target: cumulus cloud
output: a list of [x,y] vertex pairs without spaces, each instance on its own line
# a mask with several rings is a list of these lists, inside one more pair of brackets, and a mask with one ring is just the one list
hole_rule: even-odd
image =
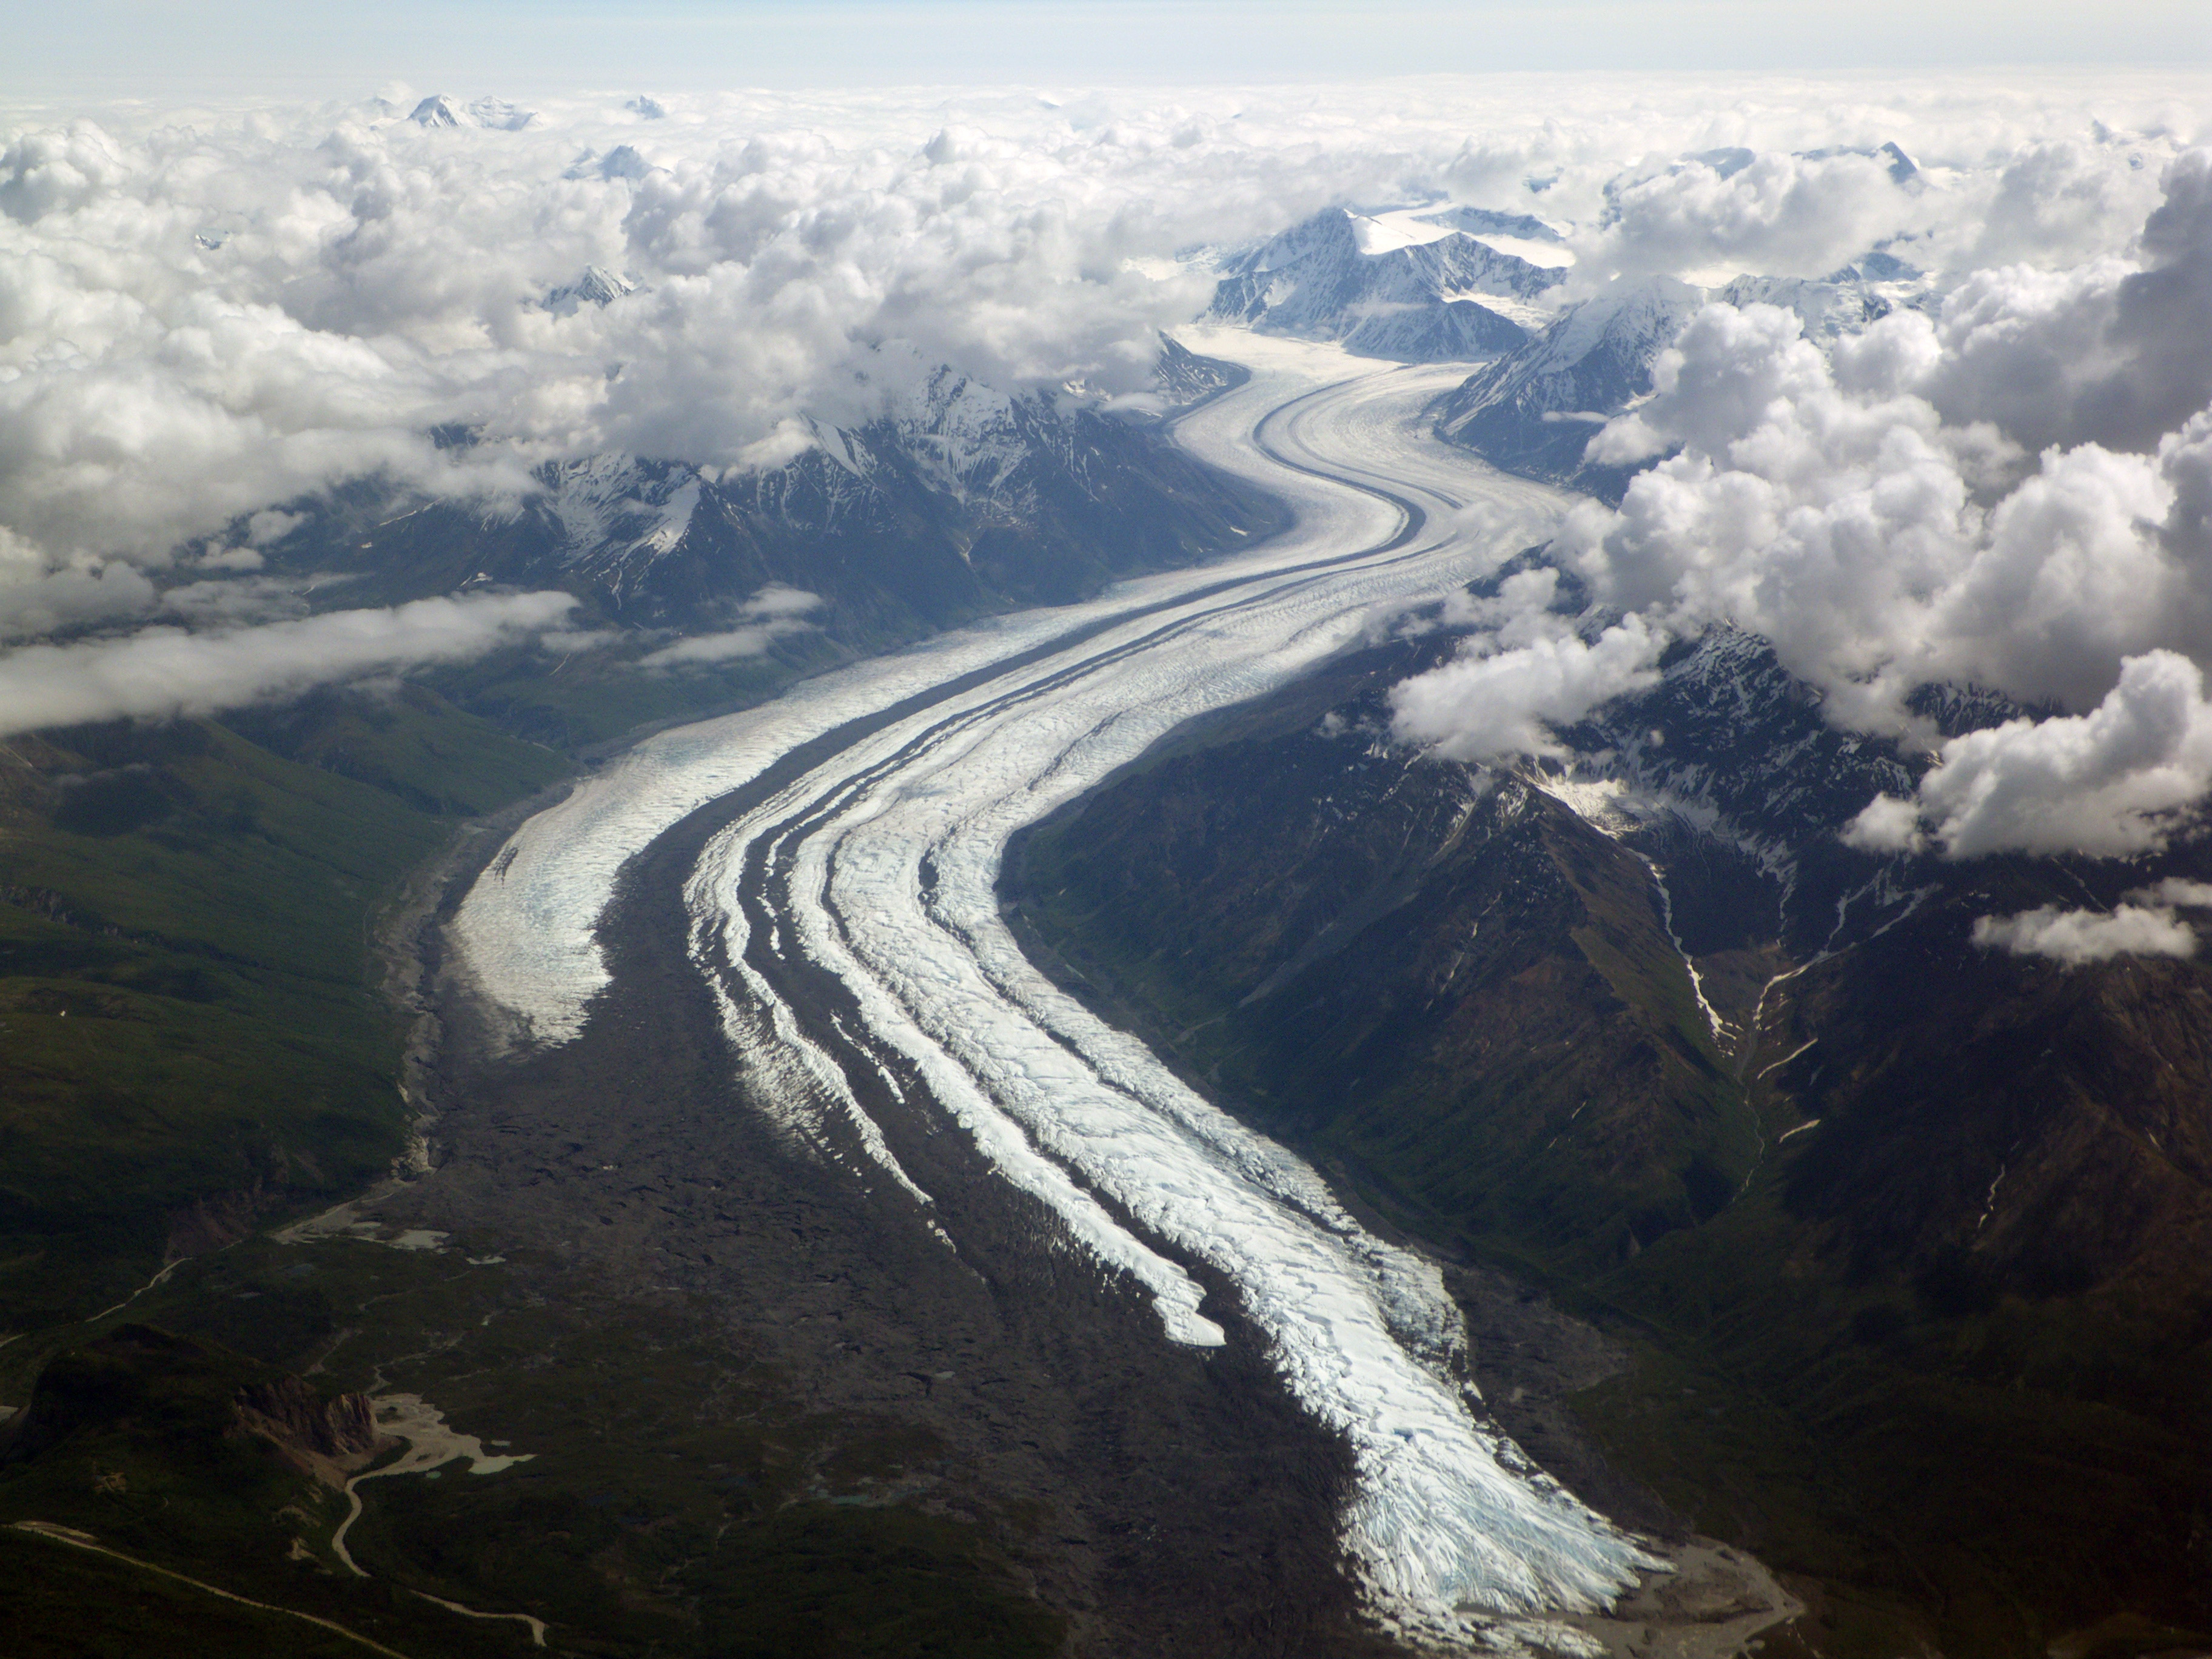
[[1666,166],[1643,177],[1618,181],[1607,189],[1601,233],[1583,246],[1584,270],[1611,275],[1715,271],[1725,276],[1749,268],[1767,274],[1817,276],[1834,269],[1876,243],[1929,217],[1892,172],[1891,158],[1878,152],[1802,155],[1730,147]]
[[1666,639],[1648,631],[1640,618],[1632,617],[1588,641],[1571,633],[1490,652],[1488,640],[1478,641],[1478,651],[1400,684],[1392,690],[1393,735],[1450,759],[1489,763],[1517,756],[1554,754],[1561,748],[1549,729],[1578,721],[1613,698],[1656,682],[1656,661]]
[[1920,821],[1920,810],[1916,801],[1884,794],[1876,796],[1843,830],[1841,836],[1844,842],[1861,850],[1879,854],[1917,853],[1926,848],[1927,836]]
[[[1592,436],[1589,457],[1611,465],[1660,459],[1633,478],[1617,508],[1592,501],[1571,512],[1553,550],[1603,605],[1680,635],[1724,623],[1768,637],[1786,667],[1821,690],[1832,721],[1927,746],[1936,760],[1914,799],[1872,802],[1844,837],[1868,850],[1911,851],[1932,843],[1954,859],[2006,849],[2122,855],[2165,845],[2212,786],[2212,733],[2202,685],[2212,652],[2212,152],[2192,151],[2166,167],[2132,258],[2109,254],[2069,270],[2015,265],[1963,276],[1935,316],[1899,312],[1826,346],[1805,337],[1796,316],[1771,306],[1707,306],[1656,362],[1653,396]],[[1910,699],[1927,684],[1974,684],[2069,713],[1937,743]]]
[[2093,128],[2089,131],[2043,135],[2024,144],[1970,188],[1978,198],[1978,215],[1949,228],[1951,239],[1962,246],[1956,263],[1962,268],[1984,269],[2021,265],[2058,269],[2077,265],[2124,246],[2158,200],[2158,168],[2145,164],[2157,153]]
[[[428,491],[526,489],[526,461],[616,449],[709,465],[744,465],[793,418],[863,419],[901,392],[898,363],[947,364],[1008,392],[1079,382],[1104,395],[1140,388],[1161,329],[1194,313],[1208,283],[1174,264],[1180,249],[1270,233],[1322,206],[1454,198],[1570,222],[1581,270],[1691,268],[1814,273],[1886,236],[1949,237],[1964,252],[2015,221],[2055,247],[2059,221],[2021,216],[2054,195],[2068,200],[2067,233],[2106,245],[2142,222],[2141,155],[2164,160],[2183,114],[2128,83],[2050,90],[1968,80],[1882,88],[1752,81],[1684,87],[1437,80],[1433,84],[1146,94],[703,97],[649,123],[609,100],[550,100],[520,132],[417,125],[399,102],[174,119],[155,111],[0,131],[0,519],[57,562],[80,554],[156,564],[176,545],[343,477],[379,471]],[[635,274],[640,291],[555,313],[541,300],[592,266]],[[1895,181],[1879,145],[1900,140],[1937,183],[1915,193]],[[424,434],[450,422],[482,434],[472,448],[440,451]],[[1694,159],[1738,148],[1746,165]]]
[[2146,222],[2141,240],[2144,268],[2124,277],[2118,286],[2112,333],[2124,361],[2118,371],[2085,392],[2080,419],[2084,429],[2112,444],[2146,449],[2212,399],[2212,332],[2204,324],[2212,313],[2212,151],[2197,150],[2178,158],[2163,179],[2164,199]]
[[[308,607],[299,584],[287,580],[248,576],[187,582],[169,587],[161,597],[161,610],[197,626],[230,626],[304,614]],[[203,559],[201,564],[251,570],[254,567],[234,565],[228,555],[213,561]]]
[[2138,890],[2125,896],[2127,901],[2139,904],[2171,908],[2212,908],[2212,884],[2168,877],[2150,888]]
[[161,718],[202,714],[297,694],[313,687],[474,657],[558,623],[575,605],[570,595],[544,592],[428,599],[391,608],[343,611],[220,633],[191,635],[180,629],[147,629],[123,640],[23,647],[0,656],[0,734],[124,717]]
[[2141,234],[2063,269],[2040,269],[2021,262],[1995,264],[1969,272],[1948,296],[1937,328],[1942,352],[1923,389],[1951,421],[1990,419],[2030,450],[2094,441],[2120,451],[2148,452],[2212,400],[2212,344],[2202,320],[2212,309],[2212,152],[2196,150],[2178,155],[2159,176],[2160,195],[2138,221]]
[[[2169,169],[2166,201],[2151,217],[2157,263],[2137,271],[2114,259],[2057,274],[2014,268],[1967,276],[1947,297],[1939,320],[1902,312],[1824,352],[1779,308],[1707,307],[1657,362],[1653,399],[1592,439],[1591,458],[1613,464],[1665,453],[1671,458],[1635,480],[1619,513],[1592,508],[1579,516],[1566,550],[1617,603],[1739,611],[1744,625],[1773,632],[1802,599],[1837,599],[1857,576],[1873,579],[1851,607],[1867,659],[1837,664],[1846,674],[1877,667],[1932,635],[1911,672],[1999,673],[2029,696],[2080,696],[2069,665],[2087,655],[2108,685],[2118,659],[2111,641],[2060,642],[2041,663],[2026,653],[2031,638],[2057,628],[2092,629],[2117,611],[2115,636],[2143,645],[2150,612],[2205,586],[2203,522],[2166,524],[2185,477],[2201,476],[2212,430],[2195,417],[2212,398],[2212,348],[2198,324],[2212,305],[2212,155],[2196,152]],[[2027,627],[1997,624],[2016,599],[2050,601]],[[1823,631],[1801,653],[1808,663],[1850,647]]]
[[1795,315],[1771,307],[1712,307],[1697,315],[1656,367],[1656,395],[1591,441],[1595,458],[1671,449],[1668,458],[1633,479],[1618,510],[1591,503],[1571,515],[1559,550],[1605,602],[1670,618],[1683,629],[1723,620],[1771,638],[1786,665],[1829,693],[1837,719],[1867,729],[1909,732],[1905,700],[1920,684],[1950,681],[1983,684],[2028,702],[2092,702],[2115,682],[2123,656],[2157,647],[2202,655],[2212,648],[2200,621],[2212,612],[2212,567],[2188,541],[2197,528],[2171,519],[2185,476],[2203,467],[2212,426],[2186,428],[2148,457],[2090,446],[2045,452],[2021,477],[2020,449],[1988,422],[1956,425],[1900,381],[1942,351],[1923,318],[1892,317],[1829,355],[1802,337]]
[[0,581],[0,639],[27,638],[135,617],[150,609],[157,600],[155,586],[138,568],[124,562],[94,562],[88,566],[37,571],[12,581]]
[[2127,955],[2189,957],[2198,948],[2196,933],[2167,908],[2139,907],[2124,902],[2110,913],[2044,908],[2005,917],[1983,917],[1975,922],[1971,938],[1977,946],[2020,955],[2042,956],[2072,967]]
[[1911,850],[1928,834],[1954,860],[2005,851],[2049,853],[2072,850],[2115,857],[2157,849],[2194,819],[2194,807],[2212,784],[2212,707],[2205,702],[2203,675],[2193,662],[2171,653],[2157,652],[2125,660],[2118,684],[2090,714],[2042,720],[2017,720],[1945,741],[1911,804],[1881,799],[1856,820],[1846,837],[1868,850]]
[[744,624],[726,631],[691,636],[641,657],[639,666],[650,670],[718,664],[764,654],[775,641],[811,629],[804,617],[823,603],[818,595],[782,584],[769,584],[753,595],[740,611]]
[[761,588],[744,603],[743,615],[757,619],[787,619],[803,616],[820,608],[824,602],[819,595],[781,583],[770,583]]
[[[2212,649],[2212,427],[2180,428],[2212,345],[2169,343],[2203,308],[2212,240],[2200,112],[2142,82],[1953,78],[1916,86],[1472,81],[1170,94],[723,95],[662,111],[591,98],[546,100],[519,131],[412,123],[410,99],[338,107],[0,125],[0,638],[26,639],[168,615],[232,630],[285,603],[253,563],[291,534],[303,498],[369,474],[432,495],[515,497],[541,462],[614,452],[741,469],[785,460],[812,428],[871,418],[944,363],[997,389],[1125,398],[1143,389],[1162,330],[1191,316],[1211,286],[1187,250],[1272,233],[1326,205],[1461,201],[1563,226],[1577,291],[1617,273],[1817,275],[1880,244],[1939,274],[1950,296],[1939,319],[1903,313],[1826,354],[1756,307],[1699,318],[1638,415],[1596,434],[1595,453],[1619,462],[1662,456],[1614,515],[1583,514],[1561,549],[1622,623],[1564,628],[1533,588],[1501,594],[1477,646],[1400,708],[1405,733],[1467,754],[1546,749],[1549,729],[1639,682],[1657,641],[1724,618],[1768,635],[1846,723],[1906,732],[1904,697],[1919,679],[1961,678],[2086,709],[2115,685],[2124,657]],[[733,629],[652,653],[659,667],[756,653],[804,617],[763,599]],[[635,277],[549,310],[544,298],[595,268]]]

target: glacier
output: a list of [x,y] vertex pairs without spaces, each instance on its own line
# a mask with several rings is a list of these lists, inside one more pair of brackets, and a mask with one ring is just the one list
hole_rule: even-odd
[[[518,1042],[561,1042],[581,1032],[608,973],[595,933],[624,861],[691,811],[758,780],[760,799],[710,837],[686,885],[693,959],[714,988],[744,1093],[806,1146],[864,1181],[902,1188],[921,1224],[957,1249],[860,1105],[843,1066],[870,1067],[897,1092],[889,1058],[1014,1186],[1048,1204],[1078,1246],[1145,1288],[1167,1339],[1205,1348],[1227,1340],[1186,1260],[1224,1274],[1294,1398],[1352,1447],[1357,1474],[1342,1540],[1375,1617],[1412,1638],[1515,1648],[1546,1613],[1595,1611],[1661,1563],[1535,1468],[1483,1418],[1467,1375],[1464,1326],[1432,1263],[1365,1233],[1307,1164],[1188,1090],[1143,1043],[1100,1020],[1031,966],[1000,916],[995,879],[1009,836],[1106,777],[1186,720],[1280,687],[1408,606],[1443,598],[1547,534],[1570,499],[1546,486],[1493,472],[1423,430],[1419,411],[1459,375],[1426,368],[1377,370],[1337,349],[1225,331],[1191,343],[1250,369],[1248,383],[1183,418],[1176,434],[1196,455],[1288,498],[1296,527],[1233,560],[1122,584],[1089,604],[1010,616],[801,684],[769,705],[657,735],[523,826],[467,896],[453,924],[460,959],[487,1000],[507,1011]],[[763,970],[800,957],[837,977],[863,1030],[809,1028]]]

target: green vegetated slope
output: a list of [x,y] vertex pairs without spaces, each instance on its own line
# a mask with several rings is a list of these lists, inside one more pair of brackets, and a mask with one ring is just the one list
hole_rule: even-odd
[[389,698],[351,696],[263,721],[274,748],[212,720],[83,728],[12,740],[0,756],[0,1326],[25,1329],[82,1316],[141,1283],[164,1258],[239,1235],[260,1212],[357,1188],[400,1150],[405,1111],[396,1093],[395,1018],[368,981],[371,918],[405,873],[453,835],[457,819],[534,792],[568,769],[562,757],[509,737],[428,692],[411,688]]
[[[1033,940],[1078,986],[1148,1033],[1232,1107],[1304,1148],[1376,1210],[1443,1247],[1510,1267],[1632,1340],[1637,1363],[1578,1402],[1607,1450],[1702,1529],[1754,1548],[1801,1586],[1813,1610],[1789,1637],[1825,1655],[2039,1655],[2055,1641],[2084,1655],[2159,1651],[2212,1623],[2212,975],[2191,961],[2069,971],[1972,950],[1972,917],[2044,901],[2076,875],[2022,864],[1951,870],[1904,923],[1776,987],[1755,1035],[1714,1034],[1670,941],[1642,859],[1523,784],[1476,789],[1462,769],[1413,760],[1384,743],[1381,687],[1416,663],[1420,647],[1393,647],[1177,740],[1024,839],[1006,880]],[[1791,964],[1748,936],[1707,963],[1709,989],[1744,1028],[1764,978]],[[1682,860],[1670,872],[1680,909],[1715,908],[1743,872]]]
[[[0,1597],[0,1650],[11,1656],[337,1654],[368,1650],[293,1615],[309,1613],[411,1659],[536,1651],[520,1622],[466,1619],[423,1598],[548,1619],[556,1652],[1040,1659],[1061,1647],[1061,1620],[1036,1601],[993,1539],[1008,1529],[917,1508],[953,1480],[940,1449],[889,1419],[805,1410],[804,1387],[727,1346],[714,1310],[650,1307],[491,1239],[419,1255],[349,1238],[280,1246],[256,1228],[359,1191],[404,1146],[395,1014],[373,981],[370,934],[380,904],[470,817],[532,792],[571,765],[421,689],[338,696],[213,721],[49,732],[5,744],[0,960],[0,1564],[21,1589]],[[345,1498],[240,1416],[248,1389],[332,1402],[349,1392],[420,1390],[466,1431],[512,1440],[532,1461],[483,1479],[449,1468],[369,1484],[349,1545],[371,1577],[356,1578],[331,1548]],[[127,1561],[17,1528],[24,1521],[86,1534]],[[174,1259],[172,1274],[121,1312],[79,1326]]]
[[[520,1644],[482,1644],[452,1630],[450,1620],[391,1584],[346,1583],[316,1549],[347,1510],[335,1480],[319,1480],[306,1466],[312,1433],[328,1407],[311,1389],[273,1367],[223,1348],[142,1325],[127,1325],[48,1363],[0,1471],[0,1549],[14,1568],[15,1589],[0,1601],[0,1650],[20,1655],[363,1654],[363,1644],[291,1614],[306,1612],[408,1655],[520,1650]],[[280,1403],[291,1409],[283,1443],[248,1428],[248,1409]],[[29,1529],[25,1522],[96,1542],[110,1554],[93,1554]],[[356,1467],[371,1461],[364,1436]]]
[[[424,1252],[344,1237],[288,1246],[261,1237],[189,1262],[132,1311],[143,1318],[47,1357],[0,1465],[0,1558],[28,1576],[31,1593],[0,1597],[0,1650],[12,1655],[336,1653],[348,1645],[284,1614],[246,1608],[147,1571],[156,1566],[288,1613],[313,1614],[410,1656],[536,1651],[520,1621],[470,1619],[438,1604],[542,1617],[551,1651],[786,1659],[1041,1659],[1061,1648],[1062,1620],[1022,1592],[1018,1570],[972,1522],[915,1507],[922,1495],[957,1510],[968,1500],[933,1435],[886,1418],[808,1411],[793,1381],[758,1363],[691,1308],[646,1306],[538,1252],[501,1256],[478,1238]],[[367,1393],[395,1388],[434,1399],[453,1427],[521,1460],[480,1475],[466,1462],[366,1481],[345,1544],[367,1577],[345,1566],[331,1540],[349,1511],[343,1478],[382,1466],[397,1449],[360,1431],[375,1421]],[[69,1528],[143,1565],[135,1568],[23,1532],[20,1522]],[[22,1370],[10,1354],[0,1371],[12,1390]]]

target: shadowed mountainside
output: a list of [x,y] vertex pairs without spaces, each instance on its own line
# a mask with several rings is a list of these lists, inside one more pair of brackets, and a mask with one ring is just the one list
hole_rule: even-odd
[[1638,1363],[1580,1397],[1599,1442],[1686,1516],[1792,1574],[1814,1608],[1795,1638],[1823,1655],[1874,1654],[1918,1639],[1955,1655],[2144,1651],[2206,1623],[2212,1504],[2207,1415],[2212,973],[2201,960],[2119,961],[2076,969],[1976,950],[1966,936],[1976,915],[2117,896],[2149,878],[2203,872],[2201,848],[2126,867],[2078,860],[1879,861],[1841,847],[1833,832],[1901,763],[1883,747],[1835,734],[1756,644],[1723,636],[1672,659],[1665,682],[1576,736],[1592,771],[1489,778],[1389,744],[1385,688],[1444,649],[1431,641],[1365,652],[1260,705],[1188,730],[1019,843],[1006,881],[1033,948],[1073,986],[1138,1025],[1224,1103],[1304,1149],[1368,1203],[1449,1253],[1529,1274],[1632,1343]]

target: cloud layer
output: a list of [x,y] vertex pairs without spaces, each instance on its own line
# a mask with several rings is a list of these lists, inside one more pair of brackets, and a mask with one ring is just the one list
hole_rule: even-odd
[[638,665],[647,670],[715,664],[764,654],[775,641],[811,628],[805,617],[823,603],[818,595],[779,584],[771,584],[757,592],[740,611],[741,626],[727,631],[692,636],[644,655]]
[[177,629],[149,629],[119,640],[24,647],[0,658],[0,735],[100,720],[204,714],[306,690],[311,687],[472,658],[499,646],[520,643],[565,618],[576,602],[564,592],[433,598],[386,609],[348,611],[222,633],[193,635]]
[[[1989,483],[2045,441],[2110,447],[2063,454],[2012,538],[2069,535],[2063,519],[2170,511],[2185,538],[2212,435],[2166,452],[2153,442],[2205,378],[2202,360],[2160,343],[2203,302],[2206,175],[2171,170],[2203,122],[2189,83],[2018,77],[1914,85],[1522,77],[1141,94],[926,93],[551,100],[520,125],[418,125],[414,93],[315,108],[36,112],[0,121],[0,641],[112,629],[159,615],[163,590],[195,581],[163,620],[235,622],[276,602],[249,584],[289,501],[371,473],[434,495],[514,497],[540,461],[613,452],[737,468],[775,462],[806,441],[809,420],[849,424],[883,410],[940,362],[995,387],[1127,394],[1145,384],[1161,331],[1195,313],[1211,285],[1179,252],[1273,232],[1324,205],[1448,199],[1547,218],[1566,229],[1574,293],[1647,270],[1817,276],[1883,240],[1965,284],[1939,325],[1905,319],[1831,366],[1761,321],[1691,341],[1667,397],[1604,444],[1678,444],[1628,527],[1584,526],[1583,556],[1620,602],[1650,594],[1649,637],[1742,595],[1710,553],[1692,573],[1664,523],[1724,525],[1732,493],[1784,520],[1829,510],[1840,557],[1853,532],[1993,540]],[[1623,647],[1553,639],[1474,677],[1516,676],[1535,722],[1595,672],[1626,673]],[[1954,653],[2090,696],[2110,688],[2118,653],[2188,646],[2115,623],[2098,669],[2055,635],[2040,679],[2014,646]],[[1797,641],[1795,661],[1920,663],[1872,617],[1844,640]],[[1838,445],[1848,475],[1886,477],[1854,526],[1844,495],[1781,452]],[[2057,365],[2066,395],[2038,395],[2035,367]],[[1894,141],[1918,164],[1908,177],[1880,146]],[[1915,596],[1926,583],[1907,560],[1895,579]]]
[[[0,520],[48,555],[156,560],[181,541],[335,478],[383,468],[433,490],[522,488],[515,459],[611,450],[742,465],[797,416],[856,419],[898,392],[899,364],[951,365],[1005,391],[1079,381],[1115,391],[1141,384],[1162,328],[1195,313],[1206,286],[1166,263],[1186,246],[1266,234],[1331,201],[1389,202],[1440,194],[1542,211],[1577,226],[1578,276],[1704,266],[1814,276],[1900,231],[1966,258],[1991,239],[2043,262],[2123,246],[2158,198],[2136,161],[2175,150],[2181,111],[2124,83],[2056,89],[1814,88],[1775,82],[1594,88],[1528,78],[1328,89],[1073,96],[901,94],[679,100],[656,120],[613,99],[548,106],[520,131],[422,127],[403,118],[412,95],[380,106],[25,124],[0,147]],[[595,264],[640,285],[608,306],[539,303]],[[1905,191],[1873,147],[1902,140],[1942,186]],[[425,434],[451,422],[497,441],[458,459]],[[1753,148],[1750,166],[1647,160]],[[2181,301],[2145,291],[2146,313]]]
[[[1871,802],[1845,836],[1863,849],[1970,857],[2003,850],[2122,855],[2156,849],[2189,827],[2212,783],[2212,719],[2203,675],[2212,665],[2212,151],[2185,149],[2163,166],[2147,204],[2128,182],[2087,171],[2076,149],[2045,142],[2000,169],[1978,225],[1955,222],[1923,240],[2009,263],[1946,272],[1930,308],[1899,310],[1830,342],[1808,338],[1796,314],[1773,306],[1709,304],[1656,363],[1654,395],[1594,434],[1589,459],[1613,466],[1643,465],[1617,507],[1589,501],[1571,512],[1552,551],[1596,601],[1583,638],[1604,618],[1680,638],[1722,623],[1765,636],[1788,669],[1820,690],[1837,725],[1894,738],[1934,760],[1915,799]],[[1443,721],[1433,710],[1477,672],[1470,661],[1400,689],[1400,735],[1470,755],[1516,726],[1497,696]],[[1941,741],[1911,701],[1929,684],[1974,685],[2065,714]],[[1759,160],[1736,156],[1662,173],[1623,194],[1617,228],[1632,224],[1641,191],[1710,206],[1717,185],[1757,176]],[[1732,224],[1791,222],[1786,198],[1827,175],[1774,167]],[[2046,231],[2081,263],[2055,270],[2021,262],[2022,247]],[[2109,216],[2122,198],[2145,209],[2135,236],[2115,236]],[[1492,660],[1504,635],[1475,641],[1473,656]],[[1522,708],[1538,722],[1558,718],[1526,696]],[[1505,746],[1543,753],[1540,732]]]
[[2071,967],[2128,955],[2189,957],[2195,953],[2198,942],[2193,929],[2167,908],[2123,903],[2111,913],[2045,908],[2006,917],[1983,917],[1975,923],[1972,937],[1976,946],[2020,955],[2040,956]]

